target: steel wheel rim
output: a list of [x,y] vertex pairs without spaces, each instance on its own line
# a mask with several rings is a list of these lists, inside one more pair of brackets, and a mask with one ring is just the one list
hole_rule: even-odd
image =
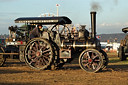
[[84,51],[81,56],[80,60],[80,64],[82,69],[88,72],[95,72],[99,71],[103,63],[103,61],[102,57],[99,52],[92,50],[86,50],[88,51]]
[[100,52],[102,53],[103,61],[103,65],[101,69],[101,70],[107,67],[109,60],[106,53],[102,50]]
[[[5,61],[5,57],[1,54],[0,57],[0,66],[4,66],[3,65]],[[5,53],[4,52],[4,50],[1,46],[0,48],[0,53]]]
[[27,45],[27,49],[25,51],[26,63],[31,67],[37,69],[46,69],[50,64],[52,60],[53,54],[51,45],[45,40],[43,39],[37,39],[35,40],[34,40]]
[[4,61],[3,55],[1,53],[0,58],[0,66],[2,66]]

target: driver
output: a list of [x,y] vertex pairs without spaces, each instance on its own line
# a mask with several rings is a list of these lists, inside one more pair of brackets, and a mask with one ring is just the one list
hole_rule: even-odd
[[31,31],[30,32],[30,39],[38,37],[40,37],[40,34],[43,29],[42,30],[42,25],[41,24],[36,27]]

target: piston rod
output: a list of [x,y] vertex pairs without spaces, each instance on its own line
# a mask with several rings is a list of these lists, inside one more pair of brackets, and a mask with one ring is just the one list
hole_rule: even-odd
[[19,53],[0,53],[0,55],[19,55]]

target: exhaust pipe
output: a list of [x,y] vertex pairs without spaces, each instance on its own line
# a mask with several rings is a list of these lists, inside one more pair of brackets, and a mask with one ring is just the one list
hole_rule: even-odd
[[90,12],[91,16],[91,38],[96,39],[96,12]]

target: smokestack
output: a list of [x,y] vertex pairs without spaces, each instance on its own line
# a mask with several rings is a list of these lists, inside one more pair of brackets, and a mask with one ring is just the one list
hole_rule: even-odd
[[96,36],[96,12],[90,12],[91,16],[91,30],[92,34],[91,32],[91,38],[94,38],[95,40]]

